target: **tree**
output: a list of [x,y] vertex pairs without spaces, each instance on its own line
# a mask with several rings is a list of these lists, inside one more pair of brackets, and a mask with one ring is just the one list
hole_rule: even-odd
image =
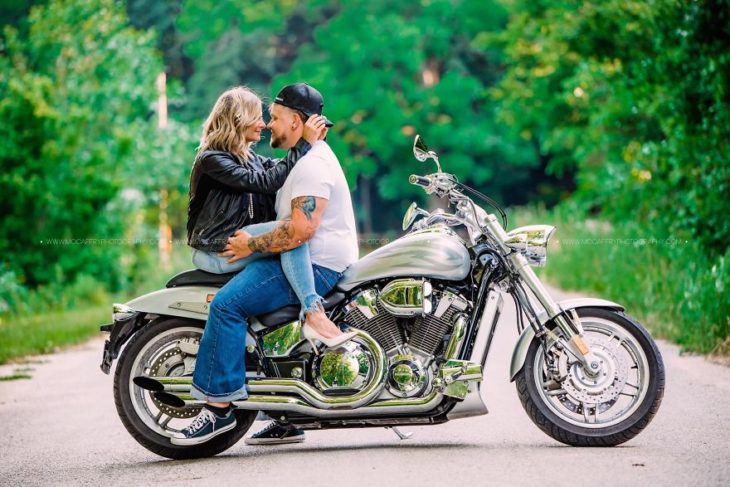
[[526,202],[509,196],[529,194],[523,190],[530,171],[538,162],[529,144],[511,136],[496,123],[487,90],[500,73],[498,54],[475,48],[475,42],[486,30],[495,29],[506,20],[504,11],[492,1],[458,1],[436,0],[419,4],[406,3],[398,4],[383,0],[344,2],[335,16],[315,30],[313,41],[301,47],[291,71],[274,79],[272,92],[288,82],[307,81],[324,93],[326,114],[337,123],[329,140],[342,162],[351,185],[357,184],[361,196],[371,194],[366,189],[375,184],[378,193],[371,196],[379,202],[370,211],[380,216],[374,225],[378,230],[392,228],[409,199],[422,199],[422,192],[406,183],[410,174],[432,172],[435,168],[421,165],[413,157],[410,149],[417,132],[439,153],[445,170],[507,202]]
[[10,27],[5,28],[0,59],[0,134],[4,149],[0,156],[0,212],[4,217],[0,230],[0,250],[5,268],[13,270],[23,283],[31,287],[50,282],[71,282],[80,274],[93,274],[102,284],[119,284],[119,257],[122,247],[110,240],[124,237],[123,206],[118,197],[125,184],[126,167],[146,156],[138,151],[138,144],[152,133],[151,103],[154,99],[154,79],[163,68],[154,47],[154,36],[129,27],[121,5],[112,0],[89,0],[79,1],[53,0],[48,5],[32,8],[23,31]]
[[247,85],[264,96],[268,95],[271,81],[277,74],[288,71],[291,64],[298,54],[298,47],[311,39],[311,32],[317,24],[324,21],[337,10],[332,4],[338,3],[325,0],[317,0],[301,3],[288,0],[189,0],[184,2],[176,23],[179,35],[184,41],[184,52],[194,61],[194,70],[186,85],[189,94],[184,112],[187,119],[194,120],[205,117],[217,98],[225,89],[238,85]]
[[726,0],[683,2],[664,0],[653,2],[615,0],[599,1],[506,1],[511,13],[510,24],[500,37],[509,65],[506,75],[493,92],[500,105],[500,118],[534,141],[552,160],[553,168],[576,167],[580,199],[584,205],[619,220],[631,218],[677,239],[696,239],[714,255],[726,254],[730,237],[727,194],[730,183],[730,33],[730,3]]

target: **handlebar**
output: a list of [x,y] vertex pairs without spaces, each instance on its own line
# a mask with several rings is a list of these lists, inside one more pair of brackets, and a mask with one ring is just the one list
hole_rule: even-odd
[[409,178],[409,182],[412,184],[421,186],[425,188],[426,188],[430,187],[432,182],[430,178],[416,175],[411,175]]

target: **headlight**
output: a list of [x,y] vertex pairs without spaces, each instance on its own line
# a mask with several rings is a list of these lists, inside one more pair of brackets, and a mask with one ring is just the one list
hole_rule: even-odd
[[549,225],[532,225],[530,226],[520,227],[508,232],[508,237],[505,243],[507,246],[523,254],[531,265],[540,267],[545,265],[547,256],[547,243],[557,228]]

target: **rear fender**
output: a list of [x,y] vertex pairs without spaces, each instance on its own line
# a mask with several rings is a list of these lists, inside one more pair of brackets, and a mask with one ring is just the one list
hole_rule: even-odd
[[[528,349],[535,336],[535,332],[531,326],[528,326],[522,333],[513,351],[510,369],[510,380],[513,381],[524,365]],[[565,311],[582,308],[591,307],[596,307],[614,310],[623,311],[624,307],[621,305],[607,300],[591,298],[578,298],[561,301],[558,304],[561,309]],[[538,315],[539,322],[544,325],[552,318],[544,311]]]
[[186,287],[167,288],[152,292],[136,298],[125,305],[137,312],[178,317],[199,320],[206,320],[208,315],[210,303],[217,292],[220,288],[203,286],[184,286]]
[[153,320],[162,317],[177,317],[203,321],[207,320],[209,305],[219,288],[211,287],[192,286],[188,287],[162,289],[136,298],[123,305],[129,309],[128,313],[121,313],[122,318],[116,318],[113,323],[101,327],[101,331],[110,332],[110,337],[105,341],[101,369],[105,374],[109,374],[114,360],[118,357],[123,346],[137,331],[146,326]]

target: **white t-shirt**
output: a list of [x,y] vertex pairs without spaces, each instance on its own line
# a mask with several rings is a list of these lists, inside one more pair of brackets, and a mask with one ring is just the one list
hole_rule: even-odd
[[309,242],[312,263],[341,272],[358,259],[359,253],[354,214],[348,185],[342,169],[336,156],[325,141],[316,141],[308,153],[299,160],[288,176],[282,188],[278,191],[276,200],[277,220],[291,220],[291,199],[303,196],[312,196],[327,199],[328,204],[322,216],[320,225]]

